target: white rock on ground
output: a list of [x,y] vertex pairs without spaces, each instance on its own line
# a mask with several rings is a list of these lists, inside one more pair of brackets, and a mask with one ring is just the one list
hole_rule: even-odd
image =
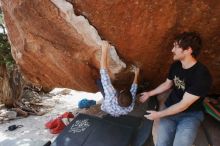
[[[30,116],[26,118],[24,118],[8,121],[10,122],[5,122],[4,124],[0,124],[0,146],[40,146],[44,145],[47,141],[52,140],[52,141],[58,136],[50,133],[48,129],[45,129],[44,124],[51,119],[53,119],[67,111],[75,113],[79,110],[78,107],[78,103],[81,99],[85,98],[89,99],[96,100],[97,104],[101,103],[102,101],[102,96],[100,92],[94,93],[96,94],[91,93],[83,92],[67,89],[61,89],[55,88],[51,93],[55,95],[54,96],[50,98],[46,97],[41,98],[45,98],[44,103],[50,105],[50,106],[54,106],[51,111],[46,114],[42,116]],[[18,125],[22,125],[24,126],[13,131],[5,131],[8,127],[9,126],[14,124]]]

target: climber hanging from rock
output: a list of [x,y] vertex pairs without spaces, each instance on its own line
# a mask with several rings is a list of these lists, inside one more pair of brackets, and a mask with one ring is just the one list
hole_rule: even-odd
[[111,82],[110,78],[108,74],[107,67],[107,57],[110,47],[109,43],[106,41],[104,41],[101,47],[102,52],[101,54],[100,69],[101,81],[100,83],[100,79],[97,83],[104,96],[104,100],[101,106],[101,109],[111,115],[117,117],[121,115],[125,115],[132,111],[135,103],[135,98],[137,90],[137,80],[140,70],[137,66],[136,68],[135,66],[134,71],[135,74],[133,82],[130,89],[116,90],[113,86]]

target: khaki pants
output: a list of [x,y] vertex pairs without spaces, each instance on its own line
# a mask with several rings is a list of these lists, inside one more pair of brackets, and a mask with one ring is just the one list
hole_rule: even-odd
[[[167,91],[163,93],[162,93],[159,95],[157,97],[159,104],[159,110],[162,110],[166,108],[164,104],[166,100],[169,96],[172,90],[171,89]],[[154,120],[152,131],[153,138],[154,144],[156,144],[157,138],[158,134],[157,136],[157,132],[159,128],[159,122],[160,120],[158,119],[156,120]]]

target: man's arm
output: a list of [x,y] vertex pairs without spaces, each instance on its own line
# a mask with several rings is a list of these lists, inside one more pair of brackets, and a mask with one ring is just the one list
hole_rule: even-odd
[[197,96],[196,96],[189,93],[185,92],[182,100],[179,102],[175,104],[164,110],[158,112],[156,111],[146,111],[150,114],[149,115],[145,115],[145,117],[151,120],[153,120],[163,117],[176,114],[181,112],[185,110],[196,101],[201,97]]
[[143,96],[140,97],[140,101],[143,102],[145,102],[148,98],[152,96],[157,95],[166,91],[172,87],[173,85],[173,81],[168,79],[163,83],[161,84],[156,88],[148,92],[144,92],[140,94]]
[[139,75],[140,69],[137,67],[136,67],[134,72],[135,74],[134,78],[130,91],[132,95],[133,99],[135,97],[137,90],[138,77]]
[[109,46],[108,42],[104,41],[101,48],[102,48],[101,59],[100,67],[103,69],[106,69],[107,67],[107,56],[109,49],[110,46]]
[[140,68],[136,67],[135,70],[135,74],[133,82],[133,84],[137,84],[138,82],[138,77],[140,70]]
[[100,69],[101,81],[104,91],[106,97],[111,97],[115,95],[116,93],[116,92],[113,86],[112,86],[110,78],[108,74],[107,67],[107,57],[110,45],[109,45],[107,41],[104,41],[101,47],[102,51],[101,54]]

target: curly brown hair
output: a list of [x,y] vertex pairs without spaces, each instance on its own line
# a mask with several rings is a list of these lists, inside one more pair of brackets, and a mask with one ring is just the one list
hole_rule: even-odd
[[193,52],[192,51],[192,56],[195,57],[197,57],[199,54],[202,47],[202,40],[199,33],[197,32],[184,32],[182,33],[177,35],[174,40],[178,44],[180,48],[185,49],[189,49],[187,48],[191,47]]

